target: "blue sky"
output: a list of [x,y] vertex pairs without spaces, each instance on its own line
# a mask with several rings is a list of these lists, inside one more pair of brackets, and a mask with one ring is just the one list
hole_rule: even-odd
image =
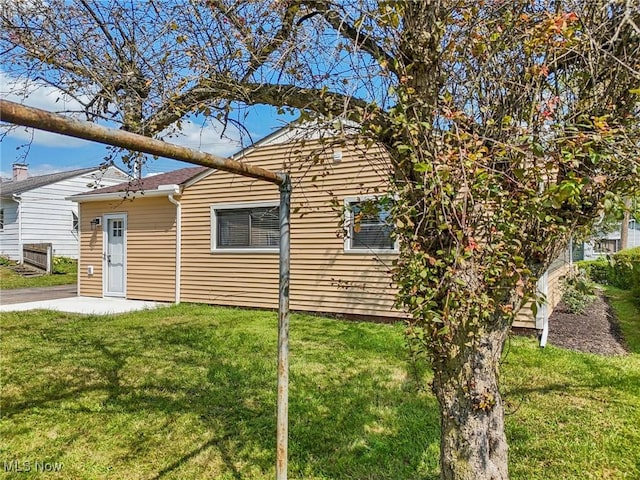
[[[11,178],[12,164],[16,162],[24,162],[28,164],[29,174],[33,176],[99,165],[108,153],[106,146],[73,138],[21,127],[16,127],[3,137],[0,146],[0,175],[4,178]],[[275,109],[268,107],[253,107],[242,121],[252,139],[230,124],[221,139],[222,126],[216,123],[206,122],[201,118],[193,118],[183,123],[183,129],[180,135],[166,141],[222,156],[227,156],[271,133],[294,118],[278,115]],[[62,93],[50,87],[41,87],[33,91],[26,99],[11,93],[15,88],[15,81],[0,71],[0,96],[5,99],[50,111],[58,111],[75,108],[72,101],[66,102]],[[143,175],[165,172],[191,165],[180,162],[162,158],[155,160],[151,157],[143,169]]]

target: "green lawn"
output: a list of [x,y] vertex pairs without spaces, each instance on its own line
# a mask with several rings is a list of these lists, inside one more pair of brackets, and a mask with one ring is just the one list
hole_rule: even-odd
[[[46,478],[111,479],[270,479],[274,477],[276,345],[276,313],[181,305],[159,310],[110,317],[88,317],[50,312],[2,314],[0,461],[62,462],[62,472],[46,474]],[[418,390],[413,377],[408,375],[401,326],[355,323],[294,314],[291,327],[290,479],[436,479],[438,474],[438,418],[435,399],[428,390]],[[512,479],[640,478],[640,355],[608,358],[570,352],[551,347],[540,350],[533,339],[512,338],[503,366]],[[3,478],[45,478],[33,472],[13,474]]]
[[56,257],[54,265],[54,272],[48,275],[44,275],[37,277],[23,277],[19,275],[5,265],[0,265],[0,289],[12,289],[41,287],[76,284],[77,280],[77,262],[68,258]]
[[630,351],[640,354],[640,299],[633,297],[631,291],[626,290],[622,290],[612,286],[605,286],[605,293],[614,311],[622,332]]

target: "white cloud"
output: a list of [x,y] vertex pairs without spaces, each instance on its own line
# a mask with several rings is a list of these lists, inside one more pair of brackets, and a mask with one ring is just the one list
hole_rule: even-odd
[[[4,72],[0,71],[0,95],[3,99],[52,112],[73,111],[78,111],[82,109],[81,104],[55,87],[44,85],[40,85],[10,76]],[[74,148],[86,146],[91,142],[83,140],[25,127],[17,126],[11,128],[7,135],[12,138],[22,141],[31,142],[35,144],[53,147]]]
[[182,121],[181,131],[175,131],[168,129],[165,130],[158,136],[167,142],[175,144],[220,156],[225,157],[237,151],[241,148],[241,135],[238,129],[230,123],[221,138],[223,127],[217,122],[212,122],[208,121],[201,124],[191,120]]
[[24,14],[26,12],[35,15],[39,14],[44,8],[48,6],[48,2],[41,0],[0,0],[0,9],[3,9],[6,15],[9,13],[16,13],[17,10]]
[[62,148],[76,148],[89,146],[93,142],[53,133],[47,132],[26,127],[16,126],[9,131],[7,135],[8,137],[28,143],[33,140],[33,144],[51,147]]
[[[180,132],[172,127],[165,130],[158,136],[168,142],[224,157],[236,152],[242,147],[240,130],[232,124],[228,125],[222,136],[223,126],[215,120],[205,120],[199,118],[196,120],[190,119],[182,121]],[[0,97],[7,100],[52,112],[75,112],[82,111],[82,106],[77,100],[73,99],[60,90],[51,86],[38,84],[14,77],[0,70]],[[90,146],[92,142],[20,126],[14,126],[8,131],[7,136],[16,140],[48,147],[69,148],[76,148]]]
[[4,99],[53,112],[70,111],[80,111],[84,108],[78,101],[70,97],[61,90],[49,85],[39,84],[11,76],[4,72],[0,71],[0,94]]
[[[241,135],[238,129],[230,123],[221,138],[222,126],[218,121],[204,121],[184,120],[180,132],[174,128],[166,129],[159,136],[168,142],[225,157],[241,149]],[[0,71],[0,96],[7,100],[33,107],[53,112],[82,111],[82,105],[76,100],[71,98],[62,91],[51,86],[34,84],[11,76],[4,72]],[[24,127],[18,126],[12,128],[7,135],[14,139],[39,145],[52,147],[73,148],[89,146],[92,142]]]
[[39,164],[33,167],[29,167],[29,174],[32,176],[37,176],[80,169],[88,167],[85,165],[75,165],[69,164],[55,165],[47,163],[42,163],[44,164]]

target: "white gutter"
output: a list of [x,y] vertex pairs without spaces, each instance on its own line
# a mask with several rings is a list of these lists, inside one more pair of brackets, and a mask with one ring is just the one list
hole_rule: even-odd
[[82,223],[81,210],[82,209],[78,208],[78,232],[77,240],[78,238],[77,261],[77,280],[76,284],[77,296],[81,296],[81,278],[82,274],[81,267],[82,233]]
[[[176,206],[176,246],[175,283],[175,303],[180,304],[181,284],[181,203],[174,198],[174,194],[178,194],[181,192],[176,184],[174,192],[168,196],[168,200]],[[160,186],[157,188],[164,187],[165,186]]]
[[123,200],[129,200],[137,198],[144,198],[168,196],[176,192],[173,189],[178,187],[174,185],[160,185],[157,189],[140,191],[126,192],[116,192],[97,194],[84,194],[65,197],[65,199],[79,203],[94,201]]
[[24,258],[23,259],[22,230],[22,207],[21,196],[18,194],[13,194],[12,196],[13,200],[17,202],[18,206],[17,210],[18,232],[18,249],[19,263],[23,264]]

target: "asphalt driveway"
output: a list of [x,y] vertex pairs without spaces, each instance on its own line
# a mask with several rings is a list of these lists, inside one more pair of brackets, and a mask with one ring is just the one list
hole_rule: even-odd
[[0,290],[0,305],[4,305],[40,301],[73,297],[77,296],[77,284],[68,285],[20,289],[14,289]]
[[24,311],[41,309],[83,314],[104,315],[123,313],[140,310],[151,309],[171,305],[171,303],[127,299],[114,297],[106,297],[102,298],[77,296],[77,285],[7,290],[0,290],[0,312]]

